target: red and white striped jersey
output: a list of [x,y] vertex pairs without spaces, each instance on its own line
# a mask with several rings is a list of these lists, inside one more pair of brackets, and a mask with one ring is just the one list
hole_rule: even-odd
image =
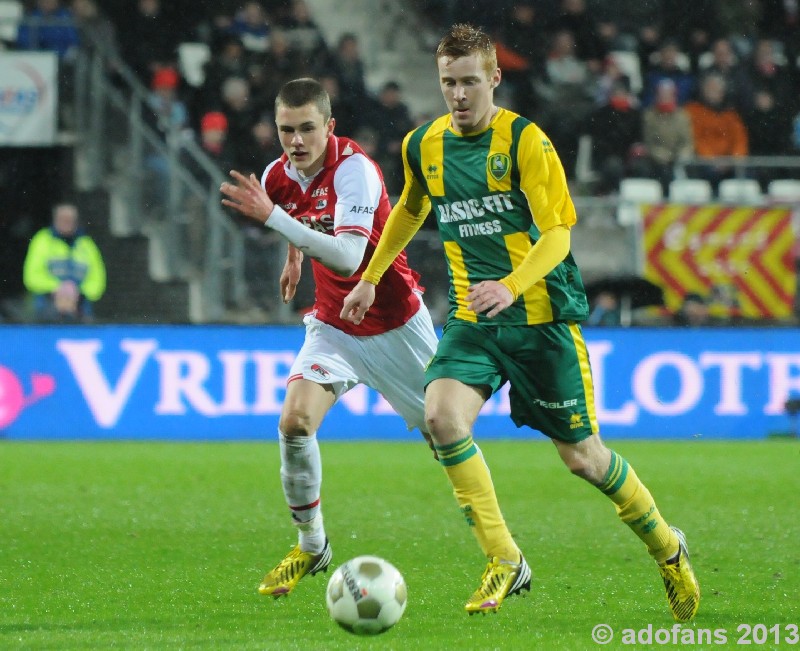
[[408,267],[405,251],[398,255],[376,288],[376,298],[361,324],[357,326],[339,318],[344,299],[360,279],[375,249],[391,209],[380,168],[351,139],[330,135],[322,169],[311,178],[301,176],[285,155],[269,164],[262,176],[261,181],[273,202],[281,207],[290,215],[310,228],[332,235],[344,232],[356,232],[369,238],[362,263],[353,276],[345,278],[312,259],[315,288],[314,316],[348,334],[362,336],[381,334],[405,324],[420,308],[419,275]]

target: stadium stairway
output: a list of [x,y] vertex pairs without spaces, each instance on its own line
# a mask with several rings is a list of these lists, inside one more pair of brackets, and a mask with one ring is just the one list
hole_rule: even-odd
[[426,24],[405,3],[394,0],[306,0],[331,49],[335,49],[340,36],[348,32],[356,34],[359,40],[361,54],[365,67],[366,84],[369,91],[376,94],[386,82],[391,80],[400,83],[404,100],[414,116],[437,116],[445,111],[438,83],[433,53],[440,35],[433,34]]
[[189,322],[189,293],[188,284],[184,282],[155,282],[150,278],[148,270],[148,238],[142,234],[125,237],[116,236],[111,232],[109,220],[110,202],[108,193],[102,190],[80,192],[77,196],[77,202],[83,223],[102,253],[107,268],[107,291],[95,308],[96,321],[100,323],[140,323],[145,324]]

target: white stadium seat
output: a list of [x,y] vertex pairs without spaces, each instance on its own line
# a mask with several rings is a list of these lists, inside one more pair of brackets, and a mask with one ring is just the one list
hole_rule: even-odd
[[0,0],[0,40],[10,43],[16,42],[17,38],[19,25],[23,18],[24,10],[23,3],[18,0]]
[[730,203],[753,204],[759,204],[763,202],[763,194],[759,183],[754,179],[733,178],[731,179],[725,179],[720,182],[718,190],[718,197],[721,202]]
[[638,223],[641,218],[640,204],[660,203],[663,199],[663,190],[660,182],[654,179],[634,177],[622,179],[619,188],[619,203],[617,211],[617,223],[622,226],[628,226]]
[[636,94],[640,93],[643,87],[643,78],[638,54],[636,52],[621,50],[614,50],[609,52],[609,56],[614,62],[621,72],[627,76],[630,82],[630,90]]
[[579,136],[575,168],[575,177],[577,182],[587,184],[594,182],[599,178],[599,174],[593,169],[592,158],[592,137],[587,134],[583,134]]
[[207,44],[199,42],[184,42],[179,44],[178,49],[178,59],[180,72],[189,85],[196,87],[201,87],[205,79],[205,74],[204,67],[206,63],[211,57],[211,51]]
[[650,178],[630,177],[624,179],[620,182],[619,193],[620,199],[642,203],[654,203],[663,200],[663,190],[660,182]]
[[770,201],[775,202],[800,202],[800,180],[792,179],[776,179],[769,183],[767,189],[767,196]]
[[711,201],[713,193],[711,184],[707,180],[701,179],[676,179],[670,182],[668,194],[670,201],[678,203],[706,203]]

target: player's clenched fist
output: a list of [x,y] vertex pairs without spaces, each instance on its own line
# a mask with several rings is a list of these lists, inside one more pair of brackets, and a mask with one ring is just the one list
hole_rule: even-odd
[[340,316],[343,320],[351,322],[357,325],[360,324],[369,308],[375,300],[375,285],[364,280],[360,280],[357,284],[345,298],[343,302],[343,306]]

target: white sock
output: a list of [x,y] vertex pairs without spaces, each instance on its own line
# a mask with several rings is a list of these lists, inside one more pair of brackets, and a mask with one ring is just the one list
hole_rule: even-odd
[[322,478],[321,457],[318,443],[315,433],[308,436],[287,437],[279,430],[279,443],[281,458],[281,478],[284,494],[292,515],[293,521],[298,528],[300,546],[303,551],[320,552],[324,546],[325,536],[322,520],[320,502],[320,491]]
[[326,536],[323,525],[323,517],[320,512],[315,518],[307,522],[295,522],[298,529],[300,547],[302,551],[310,552],[316,554],[321,553],[325,544]]

